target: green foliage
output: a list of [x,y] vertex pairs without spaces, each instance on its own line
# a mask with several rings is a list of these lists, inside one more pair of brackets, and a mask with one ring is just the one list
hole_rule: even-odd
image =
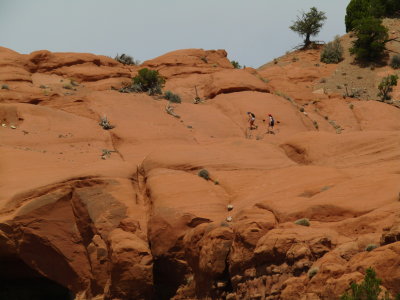
[[304,46],[307,47],[311,43],[310,38],[312,36],[316,36],[320,31],[326,19],[325,13],[321,11],[318,11],[316,7],[312,7],[308,13],[303,12],[301,16],[297,16],[297,21],[293,22],[293,25],[288,28],[297,33],[304,38]]
[[306,226],[310,226],[310,223],[308,219],[306,218],[301,218],[303,219],[296,220],[294,223],[298,225]]
[[202,169],[198,172],[198,176],[204,178],[206,180],[210,180],[210,176],[208,171],[206,169]]
[[114,59],[121,63],[125,65],[138,65],[139,63],[139,61],[138,60],[134,60],[133,57],[128,55],[124,54],[119,55],[117,54]]
[[173,103],[181,103],[181,99],[179,95],[175,94],[170,91],[166,91],[163,96],[166,99]]
[[9,90],[9,86],[7,84],[3,84],[1,87],[1,89],[4,89]]
[[350,49],[350,53],[355,55],[357,60],[362,61],[373,61],[382,57],[385,49],[385,44],[388,38],[388,32],[387,28],[382,25],[382,20],[372,17],[368,17],[361,19],[354,22],[355,26],[354,31],[357,38],[353,43],[353,45]]
[[349,4],[346,9],[345,23],[346,27],[346,32],[352,31],[355,27],[355,23],[359,20],[364,18],[373,17],[377,18],[381,17],[384,13],[384,8],[382,4],[382,0],[351,0]]
[[375,244],[368,244],[365,249],[365,251],[368,251],[369,252],[377,248],[378,246]]
[[318,273],[319,269],[317,268],[311,268],[308,272],[307,274],[310,280],[312,278]]
[[242,67],[239,63],[238,61],[231,61],[231,63],[235,69],[241,69]]
[[391,60],[390,65],[393,69],[399,69],[400,67],[400,55],[397,55],[397,54],[393,56]]
[[388,75],[382,79],[378,87],[379,91],[378,95],[381,99],[379,100],[383,101],[386,100],[390,100],[391,98],[389,94],[393,90],[393,86],[396,86],[397,84],[398,76],[396,75]]
[[[375,272],[372,268],[368,268],[364,277],[364,281],[359,284],[353,283],[350,286],[350,290],[348,291],[340,297],[340,300],[390,300],[392,299],[387,292],[383,297],[379,298],[379,294],[383,291],[380,287],[381,279],[377,278]],[[398,299],[399,295],[397,295],[395,299]]]
[[384,4],[384,12],[385,16],[393,16],[397,14],[398,16],[400,9],[400,1],[396,0],[381,0]]
[[321,53],[320,61],[329,64],[334,64],[338,63],[343,60],[343,48],[340,41],[339,36],[336,36],[334,40],[333,41],[326,44],[323,49]]
[[143,68],[138,71],[138,75],[133,78],[133,83],[130,87],[132,90],[132,92],[146,92],[150,95],[162,94],[161,90],[166,80],[159,74],[157,70],[151,70],[147,68]]
[[354,29],[356,21],[368,17],[373,17],[378,18],[395,15],[400,9],[400,1],[396,0],[351,0],[349,4],[346,9],[345,23],[346,27],[346,33]]

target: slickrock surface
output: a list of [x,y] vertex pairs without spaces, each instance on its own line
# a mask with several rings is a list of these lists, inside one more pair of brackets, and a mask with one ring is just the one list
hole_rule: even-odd
[[[350,282],[362,279],[366,268],[374,267],[385,288],[393,294],[400,293],[400,110],[394,106],[379,102],[344,98],[336,93],[316,93],[320,79],[334,73],[336,65],[317,64],[320,50],[311,50],[287,66],[272,63],[260,69],[233,69],[224,50],[206,51],[199,49],[179,50],[145,62],[140,66],[125,66],[108,57],[88,54],[37,51],[26,56],[0,47],[0,83],[9,86],[0,91],[0,157],[0,262],[11,267],[9,276],[17,282],[23,278],[45,277],[68,289],[75,299],[278,299],[337,299],[348,287]],[[180,95],[184,102],[174,105],[178,119],[166,113],[167,100],[142,94],[118,92],[142,66],[158,70],[167,80],[164,88]],[[249,131],[246,114],[249,110],[256,114],[257,130]],[[268,112],[278,121],[273,134],[266,134]],[[106,131],[99,125],[100,117],[105,115],[115,128]],[[211,181],[198,176],[200,169],[208,169]],[[309,219],[309,226],[297,225],[295,220]],[[196,91],[202,102],[194,105]],[[378,246],[371,251],[364,250],[371,244]]]

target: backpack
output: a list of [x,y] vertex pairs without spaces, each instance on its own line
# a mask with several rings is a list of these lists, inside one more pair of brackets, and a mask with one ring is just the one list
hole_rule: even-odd
[[254,113],[250,113],[254,119],[256,117]]

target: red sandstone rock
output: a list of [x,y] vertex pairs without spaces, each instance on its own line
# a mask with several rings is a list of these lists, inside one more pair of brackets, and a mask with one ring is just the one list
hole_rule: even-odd
[[[177,299],[201,299],[207,296],[216,299],[319,299],[338,298],[353,281],[361,281],[366,268],[373,266],[391,294],[400,292],[398,223],[399,219],[399,110],[388,104],[372,101],[350,100],[327,95],[317,96],[312,93],[312,85],[333,72],[336,66],[303,67],[315,64],[316,52],[308,52],[294,65],[271,66],[267,68],[234,70],[224,50],[210,51],[195,49],[175,51],[146,62],[141,66],[159,70],[167,79],[164,89],[180,94],[184,103],[174,105],[179,120],[165,112],[167,101],[144,94],[122,94],[115,90],[130,82],[139,67],[122,65],[111,58],[90,54],[38,52],[22,55],[5,48],[0,48],[0,83],[10,86],[0,92],[0,175],[0,260],[15,266],[13,278],[25,277],[29,268],[71,290],[78,299],[144,299],[166,297]],[[248,130],[246,111],[255,112],[258,130]],[[273,134],[267,134],[266,116],[273,114],[277,122]],[[98,123],[104,114],[115,128],[105,131]],[[309,218],[310,227],[293,224],[299,218]],[[211,180],[198,177],[198,171],[208,169]],[[204,103],[194,105],[195,86]],[[370,252],[364,250],[370,243],[379,246]]]

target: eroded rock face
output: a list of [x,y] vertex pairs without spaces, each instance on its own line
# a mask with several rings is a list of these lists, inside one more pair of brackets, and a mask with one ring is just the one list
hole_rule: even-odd
[[87,178],[68,181],[28,194],[21,195],[12,200],[19,205],[14,212],[3,216],[8,219],[2,222],[8,226],[2,231],[2,235],[7,237],[2,243],[2,248],[8,253],[17,253],[20,259],[46,277],[66,287],[78,296],[91,297],[108,292],[112,298],[116,296],[126,298],[130,295],[134,295],[139,299],[151,294],[152,288],[152,257],[145,235],[140,234],[142,219],[137,220],[134,226],[123,225],[127,217],[127,211],[132,205],[129,198],[116,194],[117,192],[135,193],[128,181],[113,179],[107,180]]
[[[233,69],[224,50],[191,49],[175,51],[145,62],[140,66],[124,66],[110,58],[90,54],[35,52],[26,56],[0,47],[0,81],[9,87],[0,90],[0,261],[14,266],[12,278],[46,278],[69,290],[76,299],[335,299],[345,292],[351,282],[362,280],[366,267],[374,267],[384,286],[391,294],[399,293],[399,169],[399,110],[384,103],[352,100],[352,109],[344,99],[328,97],[309,98],[311,88],[305,87],[332,70],[324,65],[323,74],[312,70],[302,73],[298,62],[295,68]],[[130,81],[140,67],[156,68],[167,79],[165,88],[181,95],[184,103],[174,105],[179,118],[166,114],[167,101],[144,94],[122,94],[115,90]],[[247,111],[255,112],[258,129],[248,130]],[[273,133],[267,133],[267,119],[270,112],[277,121]],[[105,131],[98,123],[105,114],[114,128]],[[297,225],[295,220],[309,218],[309,226]],[[199,177],[200,169],[208,170],[210,178]],[[197,95],[204,101],[198,104],[191,103]],[[300,102],[295,99],[298,87]]]

